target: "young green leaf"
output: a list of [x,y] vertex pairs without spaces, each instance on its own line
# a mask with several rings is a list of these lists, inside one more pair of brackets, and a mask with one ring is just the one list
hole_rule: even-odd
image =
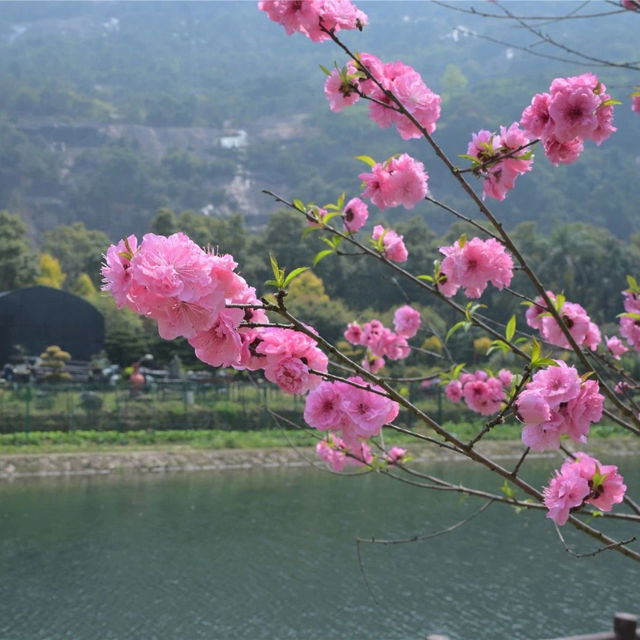
[[516,328],[516,317],[514,313],[511,317],[506,326],[505,335],[507,341],[511,341],[514,336]]
[[356,159],[361,161],[368,165],[369,167],[373,167],[376,163],[374,159],[369,156],[365,155],[359,155],[361,156],[356,156]]
[[300,267],[293,270],[288,274],[283,283],[283,287],[286,288],[291,281],[303,273],[309,270],[309,267]]
[[315,266],[325,257],[334,253],[333,249],[326,249],[328,250],[323,250],[318,253],[314,258],[313,262],[313,266]]

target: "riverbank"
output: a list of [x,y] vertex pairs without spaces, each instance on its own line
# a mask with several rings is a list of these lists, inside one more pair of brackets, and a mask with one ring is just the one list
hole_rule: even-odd
[[[156,473],[306,467],[319,463],[313,447],[292,447],[205,449],[180,445],[174,446],[140,448],[136,450],[65,453],[22,453],[0,454],[0,480],[9,480],[27,477],[84,476],[135,473]],[[603,460],[640,455],[640,440],[633,438],[615,438],[593,439],[583,449]],[[408,447],[415,462],[424,463],[465,461],[463,457],[432,445],[414,443]],[[517,441],[494,441],[480,442],[478,450],[496,460],[517,460],[522,452],[522,444]],[[560,458],[556,452],[530,453],[530,458]]]

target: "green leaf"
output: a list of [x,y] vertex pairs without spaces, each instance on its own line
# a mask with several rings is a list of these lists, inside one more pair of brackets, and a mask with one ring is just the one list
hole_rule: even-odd
[[429,282],[434,282],[434,278],[432,276],[423,274],[424,275],[419,275],[416,277],[420,280],[423,280]]
[[361,155],[354,157],[358,160],[365,163],[366,164],[370,167],[372,167],[376,164],[377,164],[375,160],[369,156],[365,155]]
[[341,211],[336,211],[326,215],[323,219],[323,221],[325,224],[335,217],[340,216],[342,215]]
[[514,336],[516,328],[516,317],[514,313],[511,317],[506,326],[505,335],[507,341],[511,341]]
[[553,359],[546,357],[542,357],[544,358],[539,358],[534,360],[530,363],[532,368],[537,368],[555,366],[559,366],[557,362]]
[[334,249],[327,249],[329,250],[324,250],[319,252],[314,258],[313,262],[313,266],[315,266],[325,257],[334,253]]
[[604,101],[600,104],[598,108],[611,105],[618,105],[622,104],[622,102],[611,98],[609,99]]
[[465,245],[467,241],[467,237],[466,234],[462,234],[459,238],[458,240],[458,244],[460,249],[464,248]]
[[318,231],[322,228],[318,226],[313,226],[309,225],[304,228],[301,234],[301,237],[304,238],[314,231]]
[[532,340],[531,358],[531,362],[537,361],[540,355],[541,346],[539,342],[537,341],[535,337]]
[[515,498],[515,493],[508,483],[506,479],[501,487],[501,490],[505,496],[506,496],[511,499]]
[[467,331],[470,324],[464,321],[460,321],[452,326],[447,333],[445,337],[445,343],[448,342],[449,338],[453,336],[460,328],[465,329]]
[[617,317],[627,317],[632,318],[636,320],[640,320],[640,314],[633,312],[623,312],[625,313],[618,314]]
[[480,164],[478,158],[468,154],[458,154],[458,157],[469,160],[475,164]]
[[300,211],[306,213],[306,208],[304,204],[301,200],[297,199],[294,199],[293,202],[294,206]]
[[324,66],[321,63],[319,66],[322,71],[328,76],[331,76],[331,72]]
[[636,280],[633,276],[627,274],[626,278],[630,288],[632,292],[634,291],[638,291],[639,289],[638,284]]
[[267,285],[278,287],[279,287],[278,282],[275,280],[269,280],[265,281],[266,286]]
[[339,197],[337,203],[337,207],[341,212],[344,207],[345,195],[344,191]]
[[284,281],[283,286],[286,288],[290,282],[298,276],[305,272],[309,270],[309,267],[300,267],[291,271],[288,275]]
[[467,363],[460,363],[453,369],[453,373],[452,374],[454,378],[458,378],[462,370],[466,364]]

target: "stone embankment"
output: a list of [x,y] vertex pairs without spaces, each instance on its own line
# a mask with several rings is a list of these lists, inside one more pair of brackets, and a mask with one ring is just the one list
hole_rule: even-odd
[[[308,467],[319,462],[312,448],[226,449],[194,449],[186,447],[177,447],[167,450],[145,450],[78,453],[57,453],[0,455],[0,481],[24,477],[70,476],[119,474],[135,472],[144,473],[156,473],[182,471],[205,471],[242,470],[296,467]],[[612,458],[640,454],[640,443],[637,439],[617,438],[591,442],[584,450],[598,457],[604,462]],[[517,460],[522,453],[522,444],[517,441],[487,441],[478,446],[480,451],[496,460]],[[427,445],[410,445],[410,452],[416,462],[431,463],[465,461],[463,457],[453,454],[448,450]],[[556,452],[537,454],[529,454],[531,458],[560,458]]]

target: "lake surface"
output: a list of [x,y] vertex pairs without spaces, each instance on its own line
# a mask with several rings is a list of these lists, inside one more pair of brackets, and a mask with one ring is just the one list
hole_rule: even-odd
[[[431,532],[450,525],[475,511],[482,503],[410,487],[380,476],[339,477],[311,470],[234,473],[236,472],[17,482],[0,486],[0,639],[7,640],[64,639],[342,639],[422,639],[430,633],[446,633],[454,640],[537,640],[551,636],[609,630],[614,611],[640,612],[640,566],[612,552],[576,561],[563,550],[549,521],[540,512],[515,514],[512,509],[494,505],[474,521],[452,533],[425,542],[393,546],[365,545],[362,549],[362,565],[377,602],[371,596],[357,562],[355,536],[402,537]],[[500,484],[459,463],[437,471],[470,484],[477,481],[495,490]],[[627,458],[620,465],[630,487],[640,487],[637,459]],[[547,482],[551,461],[533,466],[529,477],[539,484]],[[567,537],[581,552],[596,548],[591,540],[566,530]]]

